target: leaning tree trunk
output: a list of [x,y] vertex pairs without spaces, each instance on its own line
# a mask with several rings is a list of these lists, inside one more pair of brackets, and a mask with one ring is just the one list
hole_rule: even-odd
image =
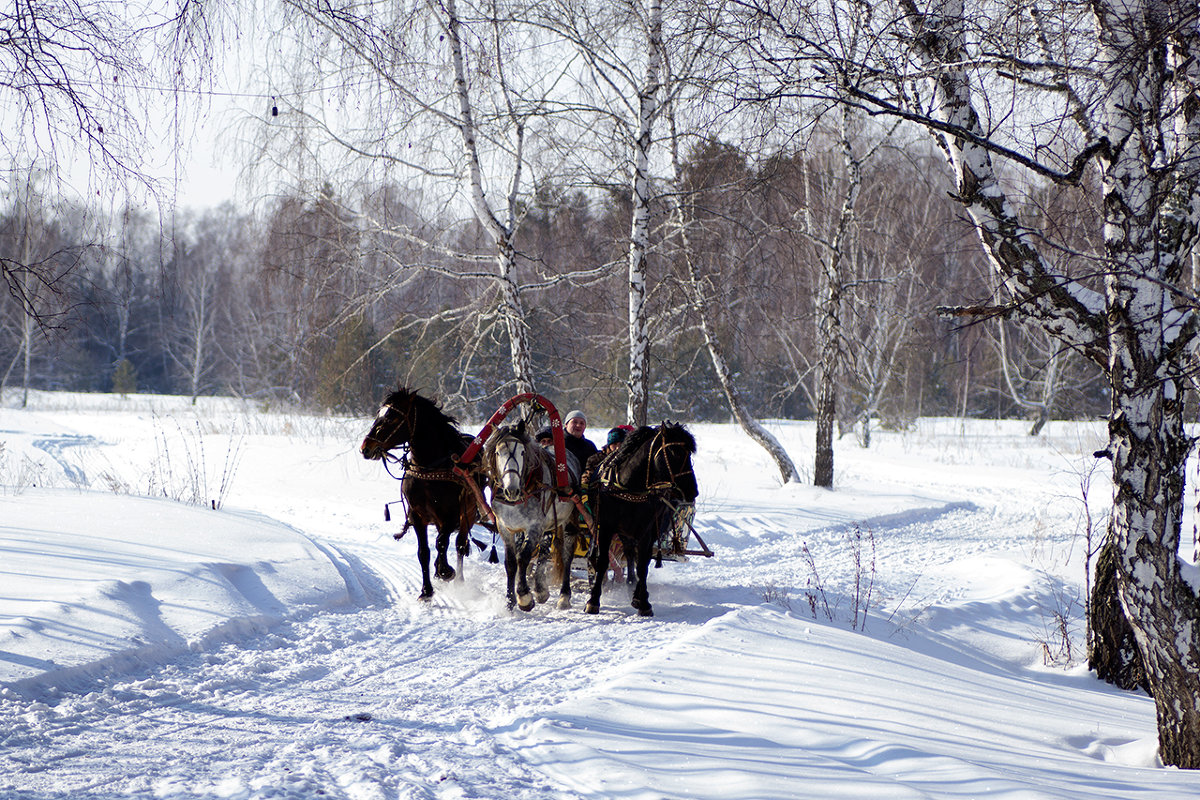
[[[669,129],[669,141],[673,174],[673,210],[675,231],[679,240],[682,257],[687,269],[688,282],[693,304],[718,382],[735,419],[746,434],[767,451],[779,471],[783,483],[801,481],[799,473],[787,452],[777,439],[757,420],[746,406],[737,387],[722,345],[713,326],[716,313],[695,259],[689,233],[689,226],[694,217],[685,198],[674,102],[668,102],[665,106]],[[668,70],[665,81],[670,85],[671,78]]]
[[[794,464],[778,440],[758,422],[745,406],[735,384],[721,345],[712,327],[712,309],[695,264],[691,257],[690,246],[681,224],[680,229],[693,297],[693,302],[700,320],[702,333],[721,389],[736,420],[749,437],[764,448],[774,461],[784,483],[799,482],[800,476]],[[677,206],[676,213],[681,215],[681,209]]]

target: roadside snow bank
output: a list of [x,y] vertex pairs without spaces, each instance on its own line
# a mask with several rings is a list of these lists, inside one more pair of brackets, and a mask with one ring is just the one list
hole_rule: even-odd
[[60,683],[97,673],[131,659],[156,660],[176,651],[261,628],[306,609],[348,603],[349,592],[345,579],[327,552],[293,529],[254,513],[210,510],[157,499],[84,491],[29,489],[17,495],[0,496],[0,568],[4,616],[0,617],[0,683],[18,689],[41,683]]
[[761,607],[740,609],[716,619],[621,674],[541,716],[516,722],[506,736],[508,743],[555,782],[583,794],[628,798],[688,797],[730,800],[791,796],[892,799],[993,797],[1014,799],[1080,798],[1183,798],[1176,776],[1143,760],[1154,748],[1155,732],[1140,696],[1110,690],[1085,674],[1044,683],[1033,676],[989,674],[984,685],[977,670],[912,649],[913,642],[897,644]]

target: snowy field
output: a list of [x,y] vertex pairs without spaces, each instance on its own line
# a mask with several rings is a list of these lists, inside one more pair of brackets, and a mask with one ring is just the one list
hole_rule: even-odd
[[[370,421],[277,413],[229,400],[35,394],[26,410],[5,399],[0,421],[0,798],[586,798],[843,799],[1167,800],[1200,797],[1200,775],[1158,765],[1152,701],[1099,684],[1084,668],[1082,613],[1088,526],[1102,532],[1110,489],[1105,467],[1090,456],[1104,441],[1103,423],[1053,423],[1036,439],[1018,422],[922,420],[909,432],[878,432],[871,450],[838,441],[836,490],[781,485],[764,452],[731,425],[697,425],[698,531],[717,557],[666,564],[649,577],[655,618],[638,618],[623,584],[608,588],[600,616],[548,604],[526,614],[505,609],[502,567],[473,552],[461,582],[438,584],[432,604],[420,603],[414,537],[392,540],[400,521],[384,522],[383,502],[399,499],[398,483],[357,452]],[[771,425],[802,469],[811,465],[813,427],[803,422]],[[1193,533],[1188,518],[1183,555],[1191,559]]]

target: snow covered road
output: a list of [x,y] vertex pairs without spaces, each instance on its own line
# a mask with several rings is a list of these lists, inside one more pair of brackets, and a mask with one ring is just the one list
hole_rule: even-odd
[[[805,798],[1069,800],[1181,800],[1200,796],[1194,776],[1156,766],[1152,702],[1099,684],[1080,665],[1081,558],[1079,483],[1094,433],[1065,425],[1038,442],[991,424],[883,436],[872,452],[844,451],[838,491],[774,485],[763,459],[729,426],[699,426],[702,502],[696,526],[718,555],[652,571],[655,618],[638,618],[623,586],[608,590],[599,618],[547,605],[525,615],[504,608],[502,569],[475,552],[460,583],[439,584],[432,604],[420,603],[413,537],[395,543],[378,507],[396,488],[354,452],[355,421],[312,439],[262,422],[202,421],[209,462],[218,473],[236,445],[241,468],[222,512],[96,489],[138,486],[151,462],[162,485],[162,418],[119,411],[29,415],[0,409],[0,428],[11,431],[0,478],[0,564],[9,589],[0,600],[0,726],[0,799],[151,798]],[[34,444],[56,433],[94,437],[94,443],[49,455]],[[1060,613],[1069,625],[1068,653],[1051,626]],[[72,476],[81,474],[109,485],[80,490]],[[785,428],[796,451],[809,430]],[[4,481],[37,473],[39,486]]]

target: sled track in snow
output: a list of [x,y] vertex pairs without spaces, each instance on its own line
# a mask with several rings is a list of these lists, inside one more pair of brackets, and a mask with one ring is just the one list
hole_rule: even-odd
[[497,740],[506,725],[581,694],[608,670],[622,670],[679,635],[678,626],[614,613],[598,619],[583,615],[580,601],[573,611],[518,614],[505,611],[494,568],[477,555],[466,562],[467,582],[437,585],[433,603],[418,602],[419,572],[415,558],[398,548],[324,541],[319,544],[338,565],[353,597],[367,605],[281,624],[268,633],[183,656],[164,666],[96,680],[94,692],[47,692],[44,703],[0,696],[0,798],[39,798],[86,795],[90,798],[232,796],[273,798],[454,797],[570,798]]
[[[370,543],[320,538],[317,543],[339,568],[354,606],[284,623],[267,633],[180,657],[160,667],[98,679],[93,692],[48,692],[42,703],[0,694],[0,798],[86,797],[98,800],[133,797],[376,798],[508,797],[523,800],[572,797],[503,743],[514,725],[564,703],[587,702],[590,688],[628,670],[727,610],[715,598],[729,598],[728,586],[710,585],[703,558],[653,571],[651,590],[663,613],[650,621],[631,614],[625,586],[610,587],[600,617],[584,616],[580,594],[569,612],[542,606],[529,615],[504,609],[503,570],[475,550],[465,564],[466,580],[447,584],[436,580],[433,602],[418,602],[419,568],[410,548],[382,538]],[[946,508],[944,512],[896,518],[897,525],[878,532],[881,540],[902,545],[919,534],[943,547],[969,552],[1005,530],[1008,519],[971,507]],[[789,586],[802,587],[804,578],[794,552],[796,539],[762,519],[757,544],[739,553],[718,550],[717,558],[748,560],[744,569],[725,570],[723,581],[745,581],[746,601],[761,604],[762,566],[753,559],[774,559]],[[812,542],[831,549],[844,539],[844,527],[813,532]],[[708,520],[701,533],[720,536],[720,518]],[[829,581],[843,579],[830,569]]]

